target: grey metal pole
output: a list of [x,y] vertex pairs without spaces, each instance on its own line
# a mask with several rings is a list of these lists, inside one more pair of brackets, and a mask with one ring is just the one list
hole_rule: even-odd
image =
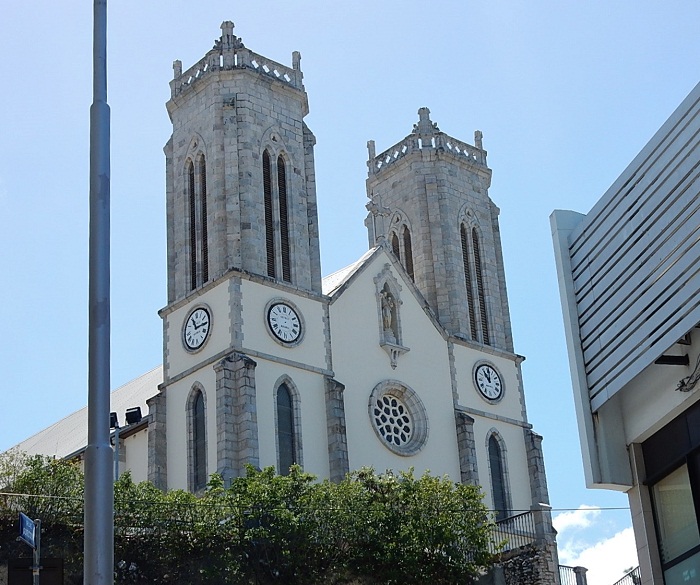
[[40,572],[41,568],[40,564],[41,554],[41,519],[34,519],[35,527],[35,544],[33,552],[32,582],[33,585],[40,585]]
[[113,585],[114,541],[112,451],[109,439],[110,431],[110,171],[110,113],[107,100],[106,45],[106,0],[94,0],[93,41],[93,102],[90,109],[90,217],[89,240],[89,301],[88,444],[85,457],[85,522],[84,545],[84,585]]
[[116,482],[119,477],[119,462],[120,448],[119,439],[120,427],[116,426],[114,430],[114,481]]

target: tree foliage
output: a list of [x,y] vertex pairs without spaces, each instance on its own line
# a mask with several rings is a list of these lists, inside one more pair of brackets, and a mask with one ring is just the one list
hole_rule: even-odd
[[[477,487],[452,483],[447,477],[415,476],[412,472],[376,474],[371,468],[351,473],[342,483],[319,482],[295,465],[287,476],[277,476],[271,467],[260,471],[250,467],[245,477],[236,478],[227,489],[216,474],[200,497],[178,489],[164,493],[147,482],[135,484],[127,472],[115,483],[115,579],[117,583],[194,584],[222,583],[311,585],[318,583],[446,583],[468,582],[491,562],[493,523]],[[17,555],[29,556],[28,548],[15,543],[18,510],[42,520],[42,541],[47,556],[63,556],[68,583],[81,583],[83,478],[76,464],[40,457],[24,458],[19,473],[11,464],[5,469],[0,455],[0,482],[6,492],[31,495],[3,495],[0,499],[0,562]]]

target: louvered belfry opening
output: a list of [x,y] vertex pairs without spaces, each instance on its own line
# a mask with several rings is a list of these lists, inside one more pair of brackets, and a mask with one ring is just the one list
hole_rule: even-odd
[[204,154],[199,159],[200,198],[201,207],[200,211],[201,223],[201,269],[202,283],[206,283],[209,279],[208,266],[208,232],[207,203],[206,164]]
[[415,281],[414,272],[411,239],[410,231],[408,227],[404,225],[403,232],[404,258],[405,268],[408,274],[412,281]]
[[400,248],[398,235],[394,232],[395,233],[392,233],[391,241],[391,245],[392,251],[396,258],[396,259],[400,261]]
[[483,344],[490,345],[490,341],[487,310],[486,305],[484,282],[480,252],[480,247],[478,234],[476,228],[472,228],[472,237],[475,273],[477,286],[482,336]]
[[467,230],[463,223],[460,230],[463,261],[465,280],[465,284],[467,295],[467,300],[469,320],[471,336],[473,340],[477,340],[477,329],[473,287],[470,260],[469,239],[468,241]]
[[273,278],[276,276],[275,261],[273,206],[272,193],[271,163],[269,154],[266,149],[263,153],[263,180],[264,202],[265,230],[266,249],[267,271],[267,275]]
[[278,183],[279,199],[280,233],[281,258],[282,262],[282,279],[287,282],[291,282],[290,250],[289,237],[288,208],[286,170],[284,158],[280,155],[277,160]]
[[187,161],[186,170],[188,177],[188,182],[189,224],[189,237],[190,283],[191,291],[197,287],[197,260],[196,205],[195,180],[195,171],[193,161]]

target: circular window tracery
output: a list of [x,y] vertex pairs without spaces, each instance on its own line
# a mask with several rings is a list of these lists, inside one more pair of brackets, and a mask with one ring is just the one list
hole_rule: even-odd
[[418,453],[426,443],[428,432],[428,423],[425,409],[418,395],[411,389],[398,381],[388,380],[377,385],[371,393],[369,403],[369,413],[371,422],[377,436],[386,447],[399,455],[408,456]]
[[412,435],[413,425],[408,410],[399,399],[394,396],[388,395],[383,395],[376,402],[374,409],[374,422],[381,436],[389,443],[399,446],[405,445],[409,442]]

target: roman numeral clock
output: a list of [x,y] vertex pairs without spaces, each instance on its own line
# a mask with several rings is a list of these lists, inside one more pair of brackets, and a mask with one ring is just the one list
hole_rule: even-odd
[[276,299],[267,304],[265,321],[268,331],[275,340],[279,343],[286,346],[291,346],[300,343],[303,337],[304,329],[303,320],[301,312],[289,301]]

